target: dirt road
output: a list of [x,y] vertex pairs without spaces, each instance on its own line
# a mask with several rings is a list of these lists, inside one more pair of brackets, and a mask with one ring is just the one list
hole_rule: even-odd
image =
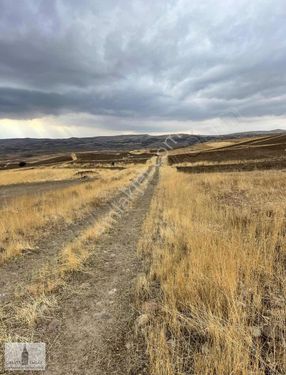
[[[108,232],[103,235],[100,240],[93,244],[92,253],[83,271],[73,274],[67,285],[56,297],[59,302],[57,310],[40,322],[35,332],[33,342],[42,341],[47,343],[48,367],[45,373],[49,375],[67,374],[104,375],[112,375],[143,374],[144,371],[131,353],[128,338],[137,314],[132,304],[134,280],[140,271],[140,261],[137,257],[136,252],[137,243],[140,237],[141,227],[148,210],[158,178],[159,172],[157,168],[154,173],[150,173],[151,177],[142,195],[138,195],[131,205],[120,217]],[[27,270],[29,256],[25,256],[21,261],[16,261],[11,266],[7,265],[5,281],[7,282],[12,270],[17,275],[17,267],[21,279],[28,282],[33,272],[31,268]],[[43,255],[35,256],[41,263],[48,261],[48,257],[56,254],[47,252]],[[61,245],[66,241],[67,232],[58,240]],[[36,260],[33,267],[38,267]]]
[[[63,303],[58,313],[58,317],[54,320],[56,328],[50,339],[53,344],[49,351],[49,366],[47,374],[52,375],[62,374],[109,375],[126,375],[130,373],[136,374],[138,369],[136,363],[132,363],[131,354],[128,350],[128,334],[132,327],[137,313],[132,306],[132,302],[134,281],[140,270],[140,263],[136,255],[136,248],[140,235],[142,225],[150,204],[154,189],[158,179],[158,170],[141,198],[136,200],[132,209],[126,212],[111,230],[102,237],[88,263],[86,272],[80,273],[77,278],[73,280],[68,289],[62,296]],[[55,343],[53,336],[55,337],[59,336]],[[49,331],[49,325],[45,328]]]

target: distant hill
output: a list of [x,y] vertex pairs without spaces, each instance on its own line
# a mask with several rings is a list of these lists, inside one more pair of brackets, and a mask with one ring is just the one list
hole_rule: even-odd
[[196,143],[219,139],[225,139],[255,136],[274,133],[282,133],[286,130],[275,130],[272,132],[255,132],[239,133],[215,136],[209,135],[173,134],[169,136],[165,135],[155,136],[146,134],[132,135],[108,136],[79,138],[57,139],[36,139],[32,138],[0,139],[0,157],[3,159],[17,157],[25,157],[27,158],[39,155],[44,155],[59,153],[87,151],[111,151],[124,150],[128,151],[142,149],[150,149],[157,150],[161,148],[178,148],[190,146]]

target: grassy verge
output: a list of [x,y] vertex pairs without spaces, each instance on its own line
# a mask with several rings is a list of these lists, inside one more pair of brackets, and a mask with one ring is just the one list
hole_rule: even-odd
[[155,375],[195,374],[200,375],[214,374],[218,375],[281,374],[286,373],[286,345],[285,340],[286,294],[285,203],[286,183],[284,172],[262,172],[196,175],[180,174],[170,167],[165,167],[162,173],[161,180],[145,224],[144,234],[139,245],[140,252],[145,256],[148,272],[140,281],[139,297],[143,306],[152,306],[150,300],[159,307],[148,311],[149,322],[144,329],[150,364],[150,374]]

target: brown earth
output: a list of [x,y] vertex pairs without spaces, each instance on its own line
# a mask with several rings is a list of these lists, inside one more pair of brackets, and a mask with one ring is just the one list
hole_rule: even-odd
[[222,162],[238,160],[243,160],[247,161],[252,160],[280,159],[286,157],[286,138],[285,134],[282,134],[273,136],[264,137],[243,141],[230,145],[211,149],[207,149],[185,153],[172,154],[168,156],[168,161],[170,165],[187,162],[187,163],[202,162]]
[[193,173],[202,173],[225,172],[250,171],[259,170],[286,169],[286,159],[282,160],[278,160],[262,161],[242,163],[215,164],[211,165],[193,166],[177,166],[176,168],[178,172]]
[[[132,163],[145,163],[155,155],[153,153],[143,152],[134,154],[129,152],[79,152],[75,153],[70,153],[58,155],[54,155],[48,158],[41,155],[37,157],[34,156],[25,158],[18,159],[14,158],[9,160],[0,160],[0,170],[16,169],[20,167],[27,168],[33,168],[38,166],[66,164],[67,165],[82,164],[89,163],[94,165],[116,163],[121,163],[125,164]],[[19,165],[20,161],[25,163],[23,166]]]

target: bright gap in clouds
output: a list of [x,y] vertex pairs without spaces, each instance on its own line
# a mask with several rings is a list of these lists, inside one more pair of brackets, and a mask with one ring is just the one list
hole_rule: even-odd
[[209,135],[216,135],[232,133],[243,131],[253,131],[275,129],[285,129],[285,125],[286,121],[285,117],[280,117],[272,116],[260,118],[240,119],[236,117],[230,118],[216,119],[206,120],[199,123],[195,123],[191,121],[170,121],[157,123],[151,121],[148,123],[135,122],[134,127],[125,120],[123,125],[121,118],[117,120],[121,128],[130,129],[125,131],[113,129],[109,129],[110,125],[110,121],[113,122],[113,118],[109,119],[105,117],[101,118],[92,119],[95,125],[90,124],[91,120],[90,116],[82,115],[49,117],[38,119],[20,121],[8,119],[0,119],[1,138],[56,138],[87,137],[137,134],[144,133],[137,131],[138,127],[146,129],[146,133],[153,135],[158,135],[174,133],[196,134]]

